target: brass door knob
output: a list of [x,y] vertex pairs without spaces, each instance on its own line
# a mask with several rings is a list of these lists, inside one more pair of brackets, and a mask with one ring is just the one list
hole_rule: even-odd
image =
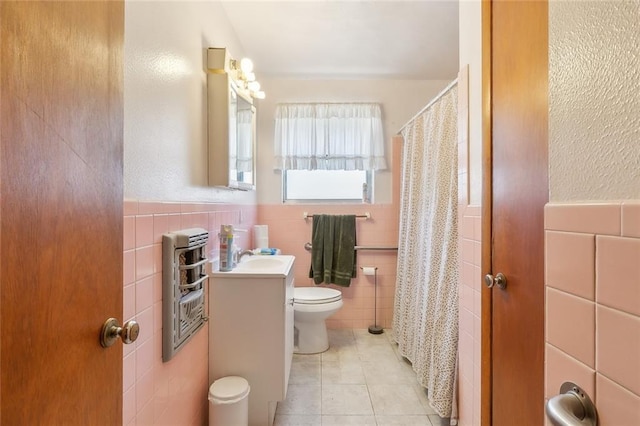
[[501,289],[505,289],[507,284],[507,280],[505,275],[501,273],[499,273],[494,277],[493,275],[489,274],[485,275],[484,280],[485,284],[488,288],[492,288],[494,285]]
[[121,338],[124,344],[129,344],[135,341],[138,337],[140,328],[137,322],[132,320],[127,322],[121,327],[120,326],[118,320],[114,318],[109,318],[103,325],[101,336],[101,345],[106,348],[112,346],[118,338]]

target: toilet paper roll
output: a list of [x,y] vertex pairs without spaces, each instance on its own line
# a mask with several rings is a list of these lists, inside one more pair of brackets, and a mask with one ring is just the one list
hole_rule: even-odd
[[268,230],[268,225],[254,225],[254,248],[266,248],[270,247],[269,245]]
[[363,274],[366,276],[374,276],[376,273],[377,267],[362,267]]

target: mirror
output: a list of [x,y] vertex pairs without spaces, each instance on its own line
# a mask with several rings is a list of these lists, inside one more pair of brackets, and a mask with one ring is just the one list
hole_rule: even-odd
[[225,65],[229,63],[228,53],[226,49],[208,48],[207,100],[208,112],[208,167],[209,185],[244,190],[250,190],[255,189],[255,157],[256,111],[251,97],[236,85],[232,72]]
[[255,108],[250,101],[236,91],[235,87],[232,85],[230,100],[230,110],[234,110],[234,114],[230,113],[230,128],[232,129],[229,134],[230,157],[229,176],[230,181],[236,181],[238,189],[253,189],[255,185],[254,178],[254,146],[255,124]]

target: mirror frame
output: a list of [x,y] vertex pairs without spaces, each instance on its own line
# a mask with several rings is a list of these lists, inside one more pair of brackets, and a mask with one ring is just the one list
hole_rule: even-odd
[[[235,71],[230,69],[231,58],[226,48],[208,48],[207,53],[207,109],[208,141],[208,185],[243,190],[255,190],[256,162],[256,110],[251,97],[236,85]],[[251,154],[251,182],[240,178],[237,168],[231,165],[231,152],[238,152],[237,121],[234,129],[230,123],[232,98],[233,94],[247,102],[250,106],[252,114],[250,150]],[[232,150],[231,143],[235,144]]]

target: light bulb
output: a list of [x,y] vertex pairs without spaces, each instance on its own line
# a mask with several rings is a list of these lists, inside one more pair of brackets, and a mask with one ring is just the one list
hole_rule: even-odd
[[244,78],[245,76],[246,81],[250,82],[255,81],[256,78],[255,73],[251,72],[247,73],[244,73]]
[[253,63],[251,59],[247,58],[243,58],[240,62],[240,69],[241,69],[243,73],[247,74],[252,72],[253,70]]
[[260,89],[260,83],[257,81],[250,81],[248,84],[248,89],[254,92],[258,92]]
[[258,99],[264,99],[265,97],[266,96],[264,91],[256,91],[253,96]]

